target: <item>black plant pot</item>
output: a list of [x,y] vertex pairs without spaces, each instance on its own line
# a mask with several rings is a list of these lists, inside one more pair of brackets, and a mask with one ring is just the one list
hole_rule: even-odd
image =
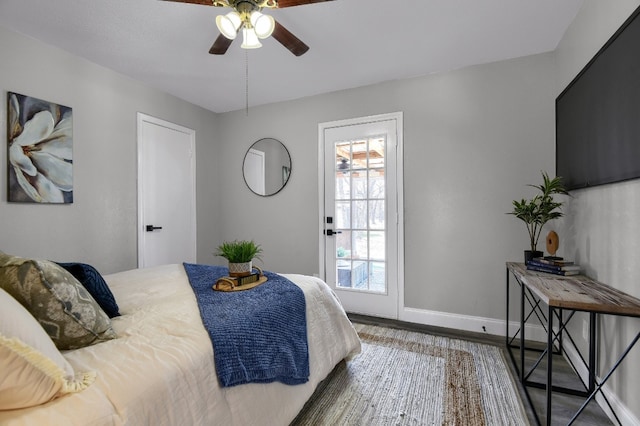
[[526,265],[530,260],[534,258],[541,257],[543,256],[543,252],[539,251],[525,250],[524,253],[524,260]]

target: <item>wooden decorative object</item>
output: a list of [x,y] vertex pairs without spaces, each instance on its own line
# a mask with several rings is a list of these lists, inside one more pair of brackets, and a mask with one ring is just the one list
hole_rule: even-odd
[[555,255],[559,247],[559,238],[558,234],[554,231],[553,230],[548,233],[546,240],[546,249],[548,253],[552,256],[556,256]]

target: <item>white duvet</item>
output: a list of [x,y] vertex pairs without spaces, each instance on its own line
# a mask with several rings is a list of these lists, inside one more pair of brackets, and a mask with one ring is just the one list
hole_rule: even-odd
[[118,339],[63,353],[76,371],[97,371],[97,381],[81,393],[66,396],[37,407],[0,413],[0,425],[286,425],[291,422],[315,389],[339,361],[360,351],[360,340],[331,289],[320,279],[302,275],[284,275],[300,287],[305,294],[311,378],[305,385],[288,386],[281,383],[241,385],[229,388],[220,388],[215,371],[212,344],[201,320],[196,300],[182,265],[168,265],[158,267],[128,271],[105,276],[123,315],[112,320]]

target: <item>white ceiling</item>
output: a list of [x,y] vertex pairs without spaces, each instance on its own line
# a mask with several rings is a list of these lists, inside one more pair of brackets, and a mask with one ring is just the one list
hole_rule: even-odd
[[247,57],[249,74],[249,105],[254,106],[387,81],[417,76],[554,50],[584,0],[337,0],[271,11],[273,17],[311,47],[305,55],[297,58],[271,37],[263,41],[263,48],[249,51],[240,48],[240,40],[235,40],[224,56],[210,55],[208,51],[218,34],[214,17],[227,9],[157,0],[0,0],[0,25],[55,46],[215,112],[243,109],[245,105]]

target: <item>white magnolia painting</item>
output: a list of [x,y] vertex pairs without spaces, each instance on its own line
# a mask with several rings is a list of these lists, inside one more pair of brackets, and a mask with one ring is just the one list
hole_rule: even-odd
[[73,203],[73,167],[72,108],[8,91],[8,202],[58,203]]

